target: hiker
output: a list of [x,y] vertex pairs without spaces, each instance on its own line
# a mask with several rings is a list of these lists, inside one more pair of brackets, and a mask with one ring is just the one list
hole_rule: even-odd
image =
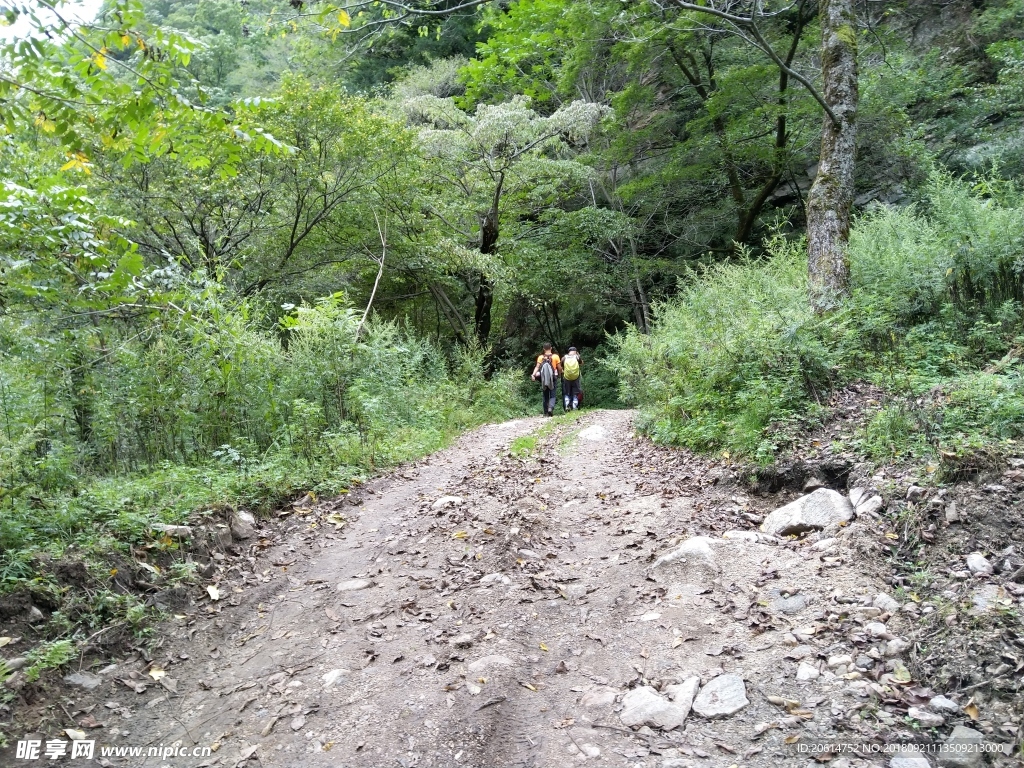
[[531,378],[535,381],[539,380],[542,385],[542,404],[544,415],[549,416],[554,416],[554,408],[557,396],[557,380],[561,372],[561,362],[559,356],[554,352],[550,343],[544,343],[542,347],[542,353],[537,359]]
[[562,390],[564,407],[565,411],[577,410],[582,400],[582,383],[581,370],[582,360],[576,348],[571,346],[567,355],[561,360],[562,376]]

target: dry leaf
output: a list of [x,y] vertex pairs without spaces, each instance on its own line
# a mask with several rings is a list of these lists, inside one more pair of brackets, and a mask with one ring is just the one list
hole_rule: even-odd
[[520,685],[532,691],[537,691],[537,688],[532,685],[532,684],[524,682],[520,682]]
[[0,648],[4,647],[12,642],[12,638],[7,636],[3,637],[0,637]]
[[214,585],[207,586],[207,591],[209,595],[212,600],[216,601],[220,599],[220,595],[218,587]]
[[74,729],[64,729],[64,733],[71,739],[75,741],[82,741],[86,739],[87,735],[85,731],[78,730]]
[[679,637],[677,637],[673,639],[672,646],[670,647],[674,648],[678,647],[684,643],[683,639]]
[[152,667],[149,671],[148,674],[152,679],[158,681],[166,675],[166,671],[156,667]]
[[802,736],[796,734],[788,736],[783,740],[787,744],[792,744],[797,742]]
[[539,648],[543,651],[548,652],[549,648],[543,643],[539,643]]
[[962,709],[972,720],[976,721],[979,719],[980,711],[977,705],[973,701],[973,697],[972,700]]

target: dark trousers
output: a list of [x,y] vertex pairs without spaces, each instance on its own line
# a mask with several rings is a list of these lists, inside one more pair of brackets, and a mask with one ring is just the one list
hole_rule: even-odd
[[556,387],[549,390],[542,387],[542,405],[544,414],[553,413],[557,400],[557,383]]
[[563,403],[566,410],[574,409],[573,403],[574,399],[578,402],[582,392],[581,385],[581,377],[573,380],[562,379],[562,385]]

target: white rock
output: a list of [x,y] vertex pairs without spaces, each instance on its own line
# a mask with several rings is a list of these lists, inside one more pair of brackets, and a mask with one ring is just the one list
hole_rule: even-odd
[[591,743],[584,743],[580,745],[580,749],[584,755],[591,758],[600,756],[601,752],[599,747]]
[[752,531],[736,530],[731,530],[722,534],[722,539],[744,541],[757,543],[758,537],[756,533]]
[[628,727],[640,727],[646,725],[664,730],[671,730],[682,725],[691,707],[668,700],[648,685],[629,690],[622,699],[623,710],[619,715],[621,722]]
[[899,610],[901,604],[889,595],[881,593],[876,595],[873,601],[873,606],[884,612],[890,613],[894,613]]
[[461,649],[470,648],[474,643],[474,638],[472,634],[468,633],[463,633],[449,640],[450,645],[456,648],[463,648]]
[[926,757],[919,754],[906,754],[892,757],[889,762],[889,768],[931,768],[931,765]]
[[700,678],[696,676],[686,678],[682,683],[670,685],[665,688],[665,692],[675,704],[685,707],[688,713],[700,686]]
[[431,506],[433,510],[438,510],[446,508],[450,506],[459,506],[463,504],[463,498],[456,496],[443,496],[435,501]]
[[479,579],[481,584],[487,584],[502,581],[503,574],[499,572],[488,574]]
[[942,715],[930,711],[919,707],[910,707],[908,710],[908,716],[919,721],[923,727],[938,727],[944,724],[944,719]]
[[661,556],[653,563],[652,570],[654,571],[671,566],[689,571],[693,570],[703,572],[707,574],[717,574],[720,570],[711,547],[711,538],[698,536],[686,540],[675,549]]
[[809,547],[814,551],[827,551],[837,546],[840,541],[836,538],[826,538],[814,543]]
[[945,510],[945,518],[946,522],[951,523],[959,522],[961,518],[955,501],[950,501]]
[[366,589],[375,586],[373,581],[366,579],[360,579],[356,578],[347,580],[338,584],[337,591],[341,592],[358,591]]
[[993,571],[993,567],[981,553],[977,552],[973,552],[966,557],[966,563],[968,568],[972,574],[987,576],[992,575]]
[[[947,749],[939,754],[937,761],[942,768],[974,768],[983,764],[984,754],[979,748],[985,738],[981,733],[973,729],[958,725],[953,730],[950,736],[946,741]],[[975,745],[975,751],[965,751],[965,745]]]
[[710,719],[730,716],[741,710],[749,704],[746,694],[743,679],[737,675],[729,673],[717,676],[701,689],[693,703],[693,711],[702,716]]
[[600,687],[583,693],[580,702],[581,706],[588,709],[593,709],[609,707],[614,704],[617,694],[616,690],[608,687]]
[[796,679],[799,681],[809,681],[817,679],[820,675],[819,669],[814,665],[805,662],[801,662],[796,673]]
[[827,665],[830,669],[832,669],[842,665],[848,666],[853,664],[853,659],[851,655],[847,654],[835,655],[828,658]]
[[250,538],[254,535],[255,518],[252,514],[244,510],[240,510],[230,518],[230,531],[234,539],[243,540]]
[[857,515],[869,516],[876,514],[882,507],[884,503],[881,496],[875,495],[861,501],[855,508]]
[[496,654],[482,657],[468,665],[468,671],[475,674],[480,673],[497,666],[510,667],[516,665],[513,660],[505,656]]
[[930,699],[928,706],[934,711],[939,712],[956,713],[960,711],[960,707],[957,703],[943,695],[938,695]]
[[193,535],[192,527],[185,525],[174,525],[158,523],[153,523],[150,527],[155,531],[161,532],[172,538],[189,538]]
[[663,759],[660,764],[660,768],[693,768],[695,762],[685,758],[674,757]]
[[869,622],[863,627],[871,636],[883,639],[890,639],[893,637],[884,623],[880,622]]
[[800,534],[812,530],[820,530],[830,525],[851,520],[854,514],[853,506],[847,498],[833,490],[822,488],[798,499],[770,513],[761,526],[761,531],[780,536]]
[[661,618],[661,614],[657,612],[649,612],[641,616],[640,621],[645,622],[655,621]]
[[329,671],[322,676],[325,688],[329,688],[335,684],[340,679],[349,674],[349,670],[340,668]]
[[519,556],[526,559],[543,560],[543,556],[539,553],[535,551],[527,549],[519,549],[518,552]]
[[81,687],[87,690],[93,690],[102,684],[103,680],[98,676],[88,672],[79,672],[68,675],[63,679],[70,685]]
[[890,657],[899,655],[911,647],[911,643],[903,638],[895,637],[885,643],[884,655]]

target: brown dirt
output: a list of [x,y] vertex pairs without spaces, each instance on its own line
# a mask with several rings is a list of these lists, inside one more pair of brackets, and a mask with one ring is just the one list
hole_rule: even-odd
[[[217,746],[210,757],[108,758],[111,766],[236,766],[559,766],[572,762],[634,767],[807,765],[796,745],[815,740],[897,743],[920,737],[938,739],[969,716],[957,713],[937,730],[915,729],[905,712],[935,692],[957,697],[963,678],[895,680],[892,661],[866,659],[862,674],[828,668],[827,658],[845,653],[862,657],[874,647],[863,626],[875,617],[865,607],[881,591],[911,602],[890,580],[891,519],[868,518],[796,541],[722,538],[727,531],[753,531],[763,515],[799,494],[791,488],[758,495],[739,483],[741,468],[653,445],[632,435],[631,412],[593,411],[574,423],[529,418],[475,430],[451,448],[365,485],[359,495],[296,507],[258,525],[255,536],[238,543],[237,556],[217,560],[216,574],[183,603],[153,646],[119,660],[93,692],[69,687],[17,712],[22,728],[48,734],[85,724],[101,745]],[[692,712],[683,727],[672,731],[624,728],[611,698],[641,684],[660,688],[694,673],[705,683],[725,671],[744,678],[749,705],[730,718],[707,721]],[[684,564],[652,572],[651,562],[683,538],[709,536],[718,572],[699,572]],[[916,639],[927,615],[901,610],[882,617],[895,635]],[[508,454],[513,439],[545,428],[534,455],[521,460]],[[818,679],[799,683],[794,676],[800,654],[821,673]],[[1002,723],[1020,723],[1001,711],[987,732],[994,739],[1011,740]],[[927,647],[917,643],[907,664],[921,675]],[[882,765],[884,760],[842,757],[832,765]],[[336,587],[357,578],[373,586],[349,592]],[[434,508],[444,496],[460,496],[461,502]],[[210,600],[205,585],[216,586],[220,599]],[[831,478],[842,489],[848,473]]]

